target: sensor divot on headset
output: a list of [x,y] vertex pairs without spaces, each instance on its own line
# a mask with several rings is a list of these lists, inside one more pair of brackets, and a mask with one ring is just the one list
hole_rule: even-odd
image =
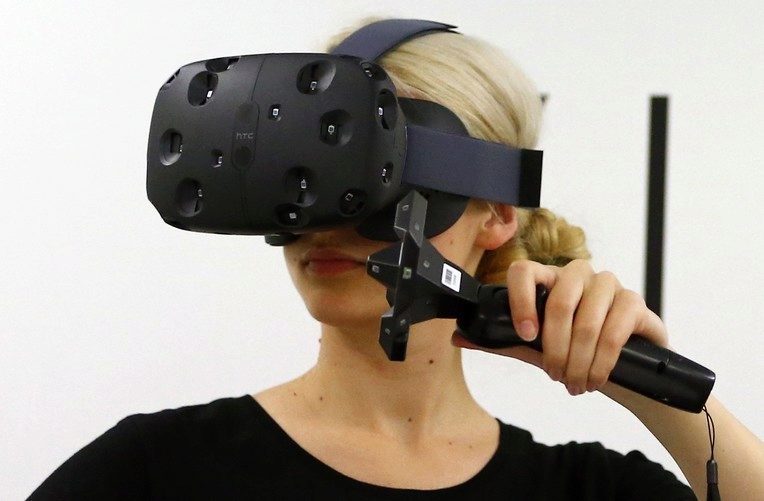
[[335,65],[328,61],[318,61],[307,65],[302,68],[298,74],[297,83],[298,90],[304,94],[316,94],[325,91],[333,81],[336,71]]
[[218,80],[217,74],[204,71],[194,76],[189,84],[188,95],[188,100],[191,105],[196,106],[200,106],[206,104],[212,97],[217,86]]

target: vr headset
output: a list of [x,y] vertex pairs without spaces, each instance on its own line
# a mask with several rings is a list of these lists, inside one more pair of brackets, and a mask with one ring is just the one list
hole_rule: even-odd
[[147,160],[147,193],[164,221],[181,229],[212,233],[264,235],[270,245],[284,245],[304,233],[352,224],[363,237],[384,241],[397,241],[393,226],[396,203],[414,187],[428,198],[427,238],[450,228],[463,212],[470,197],[528,207],[539,207],[542,152],[518,149],[470,137],[460,119],[447,108],[431,101],[400,98],[386,72],[375,61],[405,40],[435,32],[452,32],[453,25],[417,20],[389,20],[369,25],[350,36],[330,54],[266,54],[219,58],[181,66],[159,90],[152,118]]
[[[180,67],[159,90],[152,115],[147,154],[147,194],[164,221],[177,228],[208,233],[263,235],[269,245],[285,245],[307,233],[351,225],[365,238],[398,243],[367,258],[367,273],[387,286],[390,309],[380,321],[380,343],[390,360],[404,360],[410,324],[434,318],[456,318],[460,332],[477,345],[494,347],[526,345],[541,351],[540,339],[527,343],[515,333],[509,312],[506,286],[479,283],[456,264],[445,260],[427,240],[452,226],[462,214],[470,197],[524,207],[539,207],[543,153],[472,138],[454,112],[435,102],[399,97],[389,76],[375,61],[400,44],[415,37],[444,32],[455,33],[455,26],[424,20],[394,19],[370,24],[351,34],[330,53],[261,54],[203,60]],[[699,413],[711,390],[716,376],[710,370],[634,335],[624,348],[610,380],[672,406]],[[547,291],[539,287],[537,306],[542,319]]]

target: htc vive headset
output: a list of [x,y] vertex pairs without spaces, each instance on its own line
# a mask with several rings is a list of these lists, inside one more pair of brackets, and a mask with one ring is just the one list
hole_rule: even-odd
[[471,138],[455,113],[435,102],[397,97],[393,83],[377,60],[402,42],[431,33],[447,32],[459,36],[452,25],[423,20],[393,19],[372,23],[351,34],[330,53],[272,53],[210,59],[181,66],[158,91],[152,116],[147,151],[147,195],[165,222],[180,229],[210,233],[263,235],[270,245],[285,245],[305,233],[351,225],[365,238],[391,242],[398,239],[393,229],[396,203],[414,188],[429,200],[425,237],[435,236],[453,225],[463,212],[470,197],[526,207],[539,207],[542,153]]

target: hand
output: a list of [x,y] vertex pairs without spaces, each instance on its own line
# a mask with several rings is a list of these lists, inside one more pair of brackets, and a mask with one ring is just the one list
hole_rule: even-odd
[[520,260],[512,263],[507,272],[508,297],[514,326],[521,338],[530,341],[536,337],[539,323],[535,305],[535,284],[542,284],[549,290],[542,329],[543,354],[524,346],[499,349],[482,348],[455,334],[452,339],[453,344],[467,348],[477,349],[519,359],[543,369],[553,380],[563,382],[572,396],[599,389],[605,384],[619,356],[621,349],[632,334],[639,334],[656,344],[668,348],[668,337],[664,324],[658,316],[646,307],[644,300],[638,293],[624,288],[613,274],[607,271],[595,273],[587,260],[575,260],[563,267],[544,265],[530,260]]

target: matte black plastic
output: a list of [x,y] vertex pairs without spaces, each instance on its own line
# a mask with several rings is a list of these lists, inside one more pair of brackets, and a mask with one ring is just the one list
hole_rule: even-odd
[[[360,59],[322,54],[267,54],[241,56],[232,68],[216,73],[216,88],[211,97],[199,105],[189,102],[188,88],[198,75],[208,73],[208,60],[182,66],[174,80],[159,91],[152,118],[147,156],[147,194],[164,220],[194,231],[245,234],[300,233],[308,229],[315,231],[360,221],[394,201],[398,193],[405,155],[405,120],[398,120],[396,126],[385,129],[380,126],[376,103],[378,95],[384,91],[394,94],[394,86],[385,73],[371,78],[363,71]],[[188,178],[204,189],[204,208],[192,214],[178,210],[177,188]],[[171,129],[182,135],[182,150],[171,166],[163,162],[161,138]],[[349,190],[365,194],[363,207],[349,215],[339,212]],[[313,91],[302,89],[299,75],[306,73],[317,82]],[[391,179],[384,184],[378,174],[387,162],[394,166]],[[212,150],[222,153],[223,163],[218,167],[211,166],[210,154]],[[323,140],[322,127],[338,137],[336,145]],[[278,104],[278,121],[265,116]],[[295,177],[294,172],[306,172],[305,184]]]
[[[401,98],[398,102],[407,122],[407,138],[410,125],[416,125],[452,135],[469,136],[466,128],[456,114],[447,108],[437,103],[424,100]],[[420,186],[419,191],[428,201],[428,213],[427,238],[438,235],[453,225],[466,209],[469,197],[443,191],[430,190]],[[395,232],[394,225],[397,204],[413,187],[404,185],[395,200],[383,209],[370,216],[357,226],[357,232],[366,238],[382,241],[396,241],[398,237]],[[411,166],[409,156],[407,155],[403,176],[416,169],[416,165]],[[540,179],[535,191],[539,191]],[[526,191],[534,191],[533,186]],[[435,164],[437,168],[442,166]]]
[[[527,206],[538,205],[541,179],[541,151],[513,149],[505,145],[471,138],[458,117],[444,106],[429,101],[395,98],[395,87],[383,69],[355,57],[319,54],[261,54],[201,61],[184,66],[158,92],[149,133],[146,188],[150,200],[167,223],[186,230],[230,234],[283,235],[266,241],[274,245],[286,244],[302,233],[326,230],[347,225],[357,227],[360,234],[370,239],[395,241],[391,228],[394,205],[414,186],[429,194],[432,204],[428,238],[449,228],[463,212],[469,197]],[[233,63],[219,64],[222,59]]]
[[[654,344],[643,337],[634,334],[625,344],[608,380],[633,391],[676,408],[696,413],[701,411],[715,383],[715,374],[708,369],[672,351]],[[541,336],[528,343],[518,336],[512,323],[507,288],[499,285],[482,285],[478,294],[480,303],[465,311],[457,319],[458,329],[463,336],[478,345],[494,348],[524,345],[541,352]],[[548,291],[541,286],[537,286],[537,309],[542,325]]]
[[452,225],[462,213],[469,197],[523,206],[538,207],[541,177],[541,151],[513,149],[505,145],[471,138],[458,117],[444,106],[425,100],[397,98],[395,87],[383,68],[373,61],[410,38],[437,32],[451,32],[455,26],[425,20],[395,19],[371,23],[347,37],[332,53],[261,54],[217,58],[184,65],[158,91],[152,116],[147,155],[147,195],[167,224],[186,230],[227,234],[269,235],[265,241],[272,245],[286,245],[305,233],[352,225],[367,239],[395,241],[391,228],[395,204],[414,186],[431,198],[431,215],[427,236],[437,235]]

